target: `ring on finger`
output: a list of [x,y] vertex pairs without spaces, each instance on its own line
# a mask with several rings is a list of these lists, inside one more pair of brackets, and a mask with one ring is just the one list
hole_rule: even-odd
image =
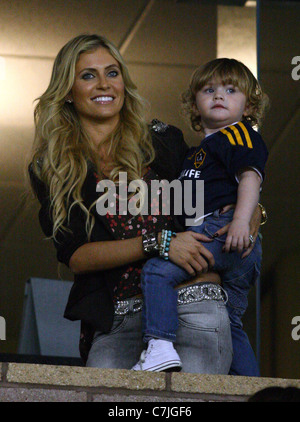
[[254,239],[252,235],[249,235],[249,240],[252,246],[253,242],[254,244]]

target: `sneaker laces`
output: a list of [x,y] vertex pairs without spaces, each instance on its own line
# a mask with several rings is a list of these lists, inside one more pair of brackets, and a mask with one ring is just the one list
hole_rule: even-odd
[[149,370],[158,371],[177,367],[181,368],[182,364],[178,355],[172,345],[168,349],[172,349],[173,356],[171,358],[167,355],[163,353],[163,356],[161,356],[160,349],[157,342],[152,342],[152,339],[148,344],[148,348],[145,350],[143,350],[137,363],[132,369],[135,370]]
[[138,362],[137,361],[137,366],[138,364],[140,368],[142,371],[143,367],[142,365],[145,363],[147,352],[147,350],[143,350],[140,356],[140,358]]
[[145,363],[146,358],[151,352],[154,346],[152,343],[149,343],[148,348],[145,350],[143,350],[140,356],[140,358],[138,363],[142,368],[142,364]]
[[139,362],[139,364],[144,363],[146,359],[147,351],[148,350],[143,350],[140,357]]

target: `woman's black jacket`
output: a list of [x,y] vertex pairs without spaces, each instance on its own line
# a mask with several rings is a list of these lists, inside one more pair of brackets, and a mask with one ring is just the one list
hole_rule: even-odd
[[[74,275],[74,281],[65,310],[64,317],[71,320],[80,320],[97,330],[104,332],[109,332],[112,326],[114,310],[113,301],[113,293],[114,287],[124,272],[124,266],[115,269]],[[165,125],[161,122],[154,120],[151,125],[151,132],[156,155],[151,167],[159,176],[159,178],[171,181],[177,178],[180,172],[183,160],[188,148],[184,141],[182,132],[174,126]],[[87,235],[85,229],[85,216],[79,206],[74,206],[71,211],[69,227],[71,232],[60,233],[54,242],[57,252],[58,260],[68,265],[71,257],[76,249],[87,242]],[[46,236],[51,236],[53,227],[49,211],[49,198],[47,188],[33,172],[31,165],[29,170],[32,186],[41,205],[39,213],[39,219],[42,229]],[[91,241],[101,241],[114,240],[114,236],[105,222],[105,217],[99,215],[93,206],[95,223],[92,233]],[[87,208],[96,201],[100,194],[96,192],[96,179],[92,165],[88,171],[82,190],[83,199]]]

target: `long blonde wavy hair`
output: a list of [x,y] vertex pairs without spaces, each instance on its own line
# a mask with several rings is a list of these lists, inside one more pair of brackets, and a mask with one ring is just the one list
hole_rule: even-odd
[[267,95],[263,92],[259,83],[250,70],[241,62],[235,59],[223,58],[217,58],[197,68],[192,75],[188,89],[182,93],[181,98],[182,111],[189,121],[191,128],[195,131],[204,133],[203,127],[201,123],[201,117],[198,113],[196,107],[196,93],[200,90],[213,78],[220,79],[224,85],[231,84],[239,88],[245,94],[247,102],[249,106],[250,114],[244,118],[253,126],[261,124],[263,117],[269,106],[269,100]]
[[138,93],[135,85],[131,79],[126,65],[118,49],[108,40],[104,36],[83,34],[76,37],[69,41],[59,52],[55,60],[49,85],[44,94],[39,97],[34,111],[35,135],[31,157],[32,169],[39,179],[48,187],[51,204],[51,215],[53,222],[53,238],[60,231],[68,230],[67,225],[70,210],[76,203],[80,206],[86,216],[86,231],[89,236],[95,222],[89,210],[84,204],[81,191],[87,173],[89,161],[93,162],[101,176],[99,152],[81,125],[73,104],[66,102],[66,98],[72,88],[75,77],[75,66],[81,53],[95,50],[100,47],[106,48],[113,58],[119,63],[125,87],[125,101],[120,113],[120,122],[114,131],[103,142],[109,143],[109,155],[113,165],[113,169],[110,174],[110,179],[117,183],[119,172],[126,172],[128,182],[142,178],[142,169],[154,160],[154,149],[145,116],[145,102]]

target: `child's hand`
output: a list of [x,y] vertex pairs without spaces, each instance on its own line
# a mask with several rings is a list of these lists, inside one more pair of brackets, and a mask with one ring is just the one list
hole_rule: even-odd
[[250,229],[248,220],[238,219],[233,219],[230,225],[223,250],[225,252],[236,251],[241,254],[243,250],[248,248],[250,243],[249,239]]

